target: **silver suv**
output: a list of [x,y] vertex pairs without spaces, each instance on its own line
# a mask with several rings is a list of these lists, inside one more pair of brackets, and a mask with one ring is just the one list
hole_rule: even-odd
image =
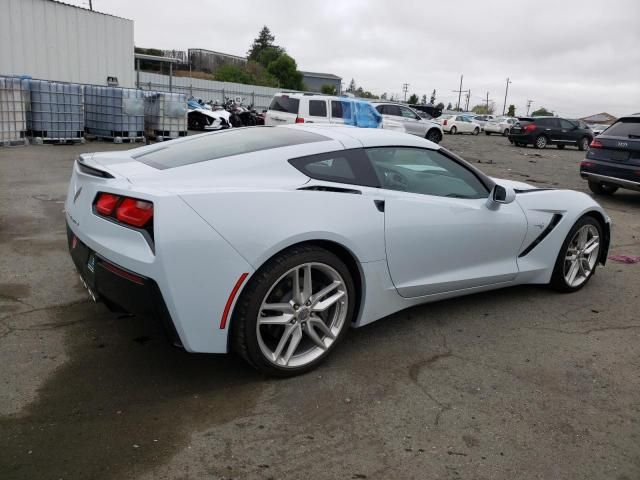
[[443,133],[441,125],[434,121],[423,118],[414,110],[408,106],[390,102],[372,102],[377,111],[386,119],[398,121],[403,124],[407,133],[413,134],[427,139],[435,143],[439,143],[443,137]]

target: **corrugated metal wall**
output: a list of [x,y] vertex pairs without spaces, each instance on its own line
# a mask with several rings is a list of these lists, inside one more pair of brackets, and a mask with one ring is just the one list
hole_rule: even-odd
[[47,0],[0,0],[0,75],[30,75],[34,78],[101,85],[106,85],[107,76],[117,76],[120,86],[135,87],[133,21]]
[[[227,98],[242,97],[245,105],[253,104],[257,110],[267,109],[275,93],[283,91],[283,89],[226,82],[213,81],[186,77],[173,77],[172,84],[173,92],[185,93],[189,96],[192,95],[205,101],[216,100],[221,103]],[[146,72],[139,72],[139,87],[146,90],[169,91],[169,76]]]

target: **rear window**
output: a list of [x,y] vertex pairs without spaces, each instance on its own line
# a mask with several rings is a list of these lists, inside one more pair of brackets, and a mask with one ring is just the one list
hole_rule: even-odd
[[156,145],[150,149],[143,147],[140,152],[131,156],[135,159],[156,169],[168,169],[236,155],[301,144],[330,140],[329,138],[318,134],[295,129],[274,127],[251,127],[247,128],[236,128],[224,131],[190,137],[180,142]]
[[327,115],[327,110],[326,101],[322,100],[309,100],[309,116],[326,117]]
[[299,103],[299,99],[286,96],[275,96],[272,100],[269,110],[279,111],[298,115]]
[[631,119],[626,119],[620,120],[608,128],[606,130],[604,133],[609,136],[616,136],[634,138],[640,138],[640,118],[633,118]]

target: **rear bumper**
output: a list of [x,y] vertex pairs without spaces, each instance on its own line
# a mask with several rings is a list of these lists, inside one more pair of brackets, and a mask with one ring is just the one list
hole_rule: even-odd
[[585,171],[581,171],[580,174],[582,178],[604,184],[611,185],[631,190],[640,191],[640,181],[633,181],[625,179],[589,172]]
[[171,343],[178,346],[182,346],[180,339],[157,283],[152,279],[128,270],[111,262],[92,250],[75,235],[67,224],[67,235],[69,252],[82,281],[95,301],[103,301],[108,308],[112,310],[136,314],[148,314],[161,321]]
[[513,141],[514,142],[526,144],[533,144],[535,141],[535,137],[534,135],[517,133],[517,134],[510,133],[508,136],[509,140]]

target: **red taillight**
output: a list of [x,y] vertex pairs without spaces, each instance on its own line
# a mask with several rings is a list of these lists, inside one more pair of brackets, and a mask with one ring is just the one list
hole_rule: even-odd
[[534,124],[527,124],[529,125],[525,125],[522,130],[525,133],[529,133],[533,132],[536,128],[536,125]]
[[305,123],[305,122],[304,118],[300,117],[296,117],[295,123]]
[[110,216],[113,212],[116,205],[120,198],[119,196],[107,193],[100,193],[96,202],[96,209],[101,215]]
[[125,198],[117,208],[116,215],[117,220],[136,227],[144,227],[153,215],[153,203],[141,200],[129,198]]
[[594,139],[590,144],[590,148],[603,148],[603,144],[600,141],[596,139]]
[[448,122],[448,120],[446,119],[444,119],[443,124],[443,126],[446,126]]
[[588,168],[593,166],[594,164],[591,162],[587,161],[583,161],[580,163],[580,167],[583,168]]

